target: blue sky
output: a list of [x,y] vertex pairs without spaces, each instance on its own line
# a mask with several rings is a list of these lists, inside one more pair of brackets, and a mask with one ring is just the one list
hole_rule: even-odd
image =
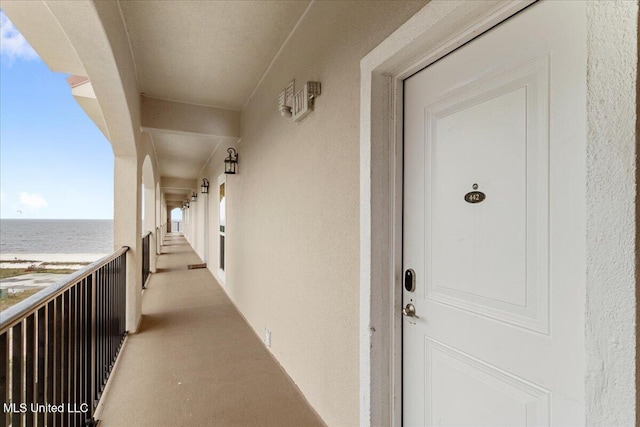
[[108,219],[113,218],[113,154],[110,144],[71,96],[71,91],[66,81],[67,75],[50,71],[2,12],[0,12],[0,218],[35,218]]

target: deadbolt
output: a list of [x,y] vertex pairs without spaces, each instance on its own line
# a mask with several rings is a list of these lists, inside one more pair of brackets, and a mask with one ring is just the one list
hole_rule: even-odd
[[405,308],[402,309],[402,314],[407,317],[410,317],[419,318],[416,314],[414,305],[410,303],[408,303]]
[[415,273],[413,269],[408,269],[405,271],[404,280],[404,286],[406,291],[410,292],[414,292],[415,290],[415,284],[416,280],[415,277]]

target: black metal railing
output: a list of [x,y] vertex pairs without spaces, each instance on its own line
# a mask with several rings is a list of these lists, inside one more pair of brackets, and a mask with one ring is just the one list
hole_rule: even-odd
[[150,273],[150,240],[151,232],[148,232],[143,236],[142,241],[142,288],[145,289],[146,287],[146,283]]
[[0,425],[13,426],[82,426],[94,424],[93,416],[126,334],[126,253],[129,248],[125,247],[0,313],[0,399],[3,403],[3,411],[0,415]]

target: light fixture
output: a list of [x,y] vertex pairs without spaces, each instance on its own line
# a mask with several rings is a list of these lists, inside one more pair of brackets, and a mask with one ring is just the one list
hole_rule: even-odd
[[279,98],[279,109],[281,116],[286,117],[292,117],[292,108],[293,104],[294,92],[295,81],[292,80],[284,90],[280,93]]
[[309,81],[305,83],[301,89],[295,92],[295,80],[292,80],[280,93],[278,103],[281,116],[291,118],[296,122],[301,120],[311,112],[313,111],[315,99],[321,94],[321,82]]
[[230,155],[224,160],[225,164],[225,174],[237,174],[237,168],[238,160],[239,156],[237,152],[234,148],[228,148],[227,151]]
[[193,192],[191,197],[191,201],[194,202],[198,201],[197,200],[197,193],[195,192]]
[[209,182],[207,178],[203,178],[201,186],[201,193],[203,194],[208,194]]
[[186,204],[186,205],[187,210],[190,206],[190,203],[187,199]]

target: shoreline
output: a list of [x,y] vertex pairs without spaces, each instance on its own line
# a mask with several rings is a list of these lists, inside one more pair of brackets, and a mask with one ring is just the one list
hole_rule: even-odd
[[51,269],[79,269],[108,255],[108,254],[77,253],[71,254],[37,254],[33,253],[29,254],[15,253],[2,253],[0,256],[0,268],[4,269],[13,268],[21,269],[33,266]]
[[0,262],[13,262],[18,261],[45,262],[49,263],[54,262],[67,262],[71,263],[75,262],[79,263],[92,262],[96,261],[108,255],[107,253],[68,253],[57,254],[19,253],[0,253]]

